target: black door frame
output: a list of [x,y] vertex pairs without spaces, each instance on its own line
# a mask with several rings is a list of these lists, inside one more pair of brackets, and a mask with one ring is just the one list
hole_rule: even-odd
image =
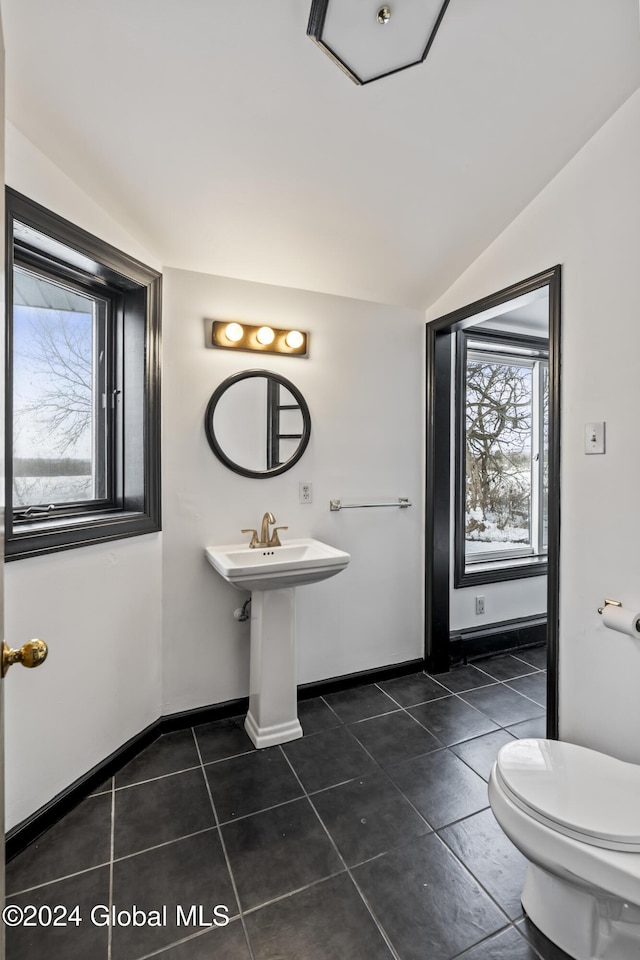
[[547,615],[547,736],[556,739],[558,735],[559,556],[560,544],[560,381],[561,359],[561,266],[557,265],[545,271],[441,317],[426,325],[426,444],[425,543],[425,663],[429,673],[445,672],[450,668],[450,609],[451,499],[451,433],[452,345],[456,332],[466,326],[475,315],[545,286],[549,288],[549,479],[548,531]]

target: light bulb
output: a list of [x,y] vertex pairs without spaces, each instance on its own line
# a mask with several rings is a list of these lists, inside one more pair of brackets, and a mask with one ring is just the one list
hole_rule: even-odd
[[256,334],[256,338],[260,344],[267,345],[273,342],[275,336],[274,332],[271,328],[267,326],[263,326],[258,330]]
[[233,322],[227,325],[225,329],[225,334],[228,340],[235,342],[241,341],[244,335],[243,327],[239,323]]
[[285,339],[286,345],[293,349],[297,349],[301,347],[304,341],[304,338],[301,332],[296,330],[293,330],[288,333]]

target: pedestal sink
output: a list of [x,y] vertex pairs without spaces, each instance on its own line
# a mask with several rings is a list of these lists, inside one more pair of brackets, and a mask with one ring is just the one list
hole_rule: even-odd
[[350,561],[350,554],[313,539],[308,538],[287,541],[278,547],[249,548],[245,543],[204,548],[208,561],[225,580],[240,590],[251,590],[250,704],[244,727],[253,742],[259,748],[286,742],[303,736],[297,713],[295,588],[329,578],[344,569]]

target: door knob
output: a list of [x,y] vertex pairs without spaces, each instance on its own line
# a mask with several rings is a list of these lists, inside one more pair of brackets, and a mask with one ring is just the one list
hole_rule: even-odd
[[25,643],[19,650],[13,650],[6,643],[3,643],[2,652],[1,677],[5,676],[10,666],[19,662],[25,667],[30,668],[36,667],[42,664],[47,657],[48,651],[47,643],[37,638]]

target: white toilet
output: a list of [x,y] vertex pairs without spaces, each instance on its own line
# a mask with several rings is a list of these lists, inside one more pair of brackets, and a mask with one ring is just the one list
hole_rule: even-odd
[[640,767],[573,744],[541,739],[517,740],[502,747],[490,775],[489,796],[493,813],[504,831],[529,862],[522,895],[522,906],[533,923],[551,940],[576,960],[640,960]]

